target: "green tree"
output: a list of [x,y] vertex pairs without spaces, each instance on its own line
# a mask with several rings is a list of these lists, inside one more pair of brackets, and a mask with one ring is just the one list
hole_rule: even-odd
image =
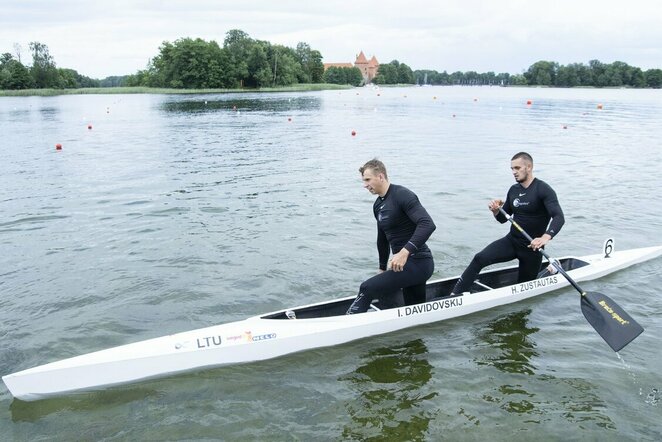
[[414,84],[415,80],[412,69],[404,63],[401,63],[397,66],[398,78],[397,82],[403,84]]
[[449,75],[450,84],[458,85],[456,84],[462,84],[463,78],[464,78],[464,74],[463,73],[459,71],[455,71]]
[[246,58],[248,77],[244,85],[248,87],[264,87],[273,85],[273,73],[271,68],[267,51],[271,49],[269,44],[265,42],[260,42],[263,44],[253,44],[248,53]]
[[230,65],[232,70],[230,75],[243,87],[249,79],[249,72],[247,62],[249,54],[254,42],[246,32],[236,29],[227,31],[223,46],[228,52]]
[[[396,59],[386,64],[382,64],[379,66],[378,73],[372,81],[376,84],[397,84],[399,80],[399,73],[398,68],[400,64]],[[413,77],[412,82],[413,84]]]
[[346,67],[348,68],[343,68],[346,72],[346,76],[347,84],[354,86],[360,86],[363,82],[363,76],[360,69],[357,67]]
[[479,76],[477,72],[473,71],[468,71],[464,73],[464,84],[472,85],[476,85],[479,84],[478,80]]
[[307,69],[310,74],[312,83],[321,83],[324,72],[323,58],[321,53],[317,50],[312,50],[309,57]]
[[150,73],[148,68],[144,70],[140,70],[135,74],[126,76],[122,84],[119,84],[129,87],[146,86],[150,86]]
[[644,72],[646,87],[653,88],[662,88],[662,69],[650,69]]
[[298,81],[302,83],[319,83],[322,81],[322,77],[324,73],[324,68],[322,60],[322,56],[320,52],[316,50],[312,50],[308,44],[304,42],[298,43],[295,51],[297,60],[301,66],[301,74]]
[[573,87],[578,86],[581,84],[578,70],[573,67],[574,66],[568,65],[570,66],[560,66],[558,69],[556,79],[555,86],[564,87]]
[[8,89],[12,90],[23,89],[27,89],[33,87],[33,81],[29,71],[20,61],[14,59],[12,55],[8,53],[0,55],[0,89]]
[[159,54],[152,60],[149,70],[149,77],[147,82],[149,86],[179,88],[215,88],[228,87],[232,80],[228,74],[227,69],[228,58],[215,41],[207,42],[199,38],[195,39],[185,38],[177,40],[173,43],[165,42],[161,45]]
[[558,68],[558,63],[549,61],[542,61],[542,60],[533,64],[524,74],[528,84],[532,85],[553,86],[556,82],[556,76]]
[[520,86],[524,86],[528,84],[526,77],[524,75],[516,74],[515,74],[510,77],[510,83],[511,85]]
[[596,87],[604,87],[609,85],[609,79],[606,73],[606,66],[598,60],[589,60],[589,69],[591,73],[592,82],[588,84]]
[[642,88],[646,87],[645,75],[641,69],[637,67],[635,67],[631,69],[631,80],[630,85],[636,88]]
[[67,89],[74,89],[77,87],[76,76],[77,72],[75,70],[58,68],[57,70],[59,79],[58,88]]
[[511,75],[508,73],[499,73],[497,76],[497,83],[503,86],[506,86],[511,84]]
[[347,81],[345,73],[343,69],[335,66],[332,66],[327,69],[323,75],[323,82],[331,84],[347,84]]
[[302,83],[312,83],[312,76],[310,71],[309,64],[311,56],[311,49],[308,44],[303,42],[298,42],[296,49],[296,56],[298,61],[302,67],[302,71],[301,78],[298,79]]
[[35,87],[40,88],[55,88],[59,87],[59,75],[54,61],[49,52],[47,45],[37,42],[31,42],[29,46],[32,53],[33,63],[30,71]]
[[298,83],[298,78],[303,76],[301,65],[297,60],[296,52],[292,49],[281,45],[274,45],[271,52],[270,63],[273,68],[274,79],[273,84],[275,86],[285,86]]
[[[125,86],[127,80],[130,76],[126,75],[121,76],[110,76],[103,79],[99,81],[99,87],[116,87]],[[140,84],[137,85],[140,86]]]
[[360,69],[356,67],[338,67],[332,66],[327,69],[323,76],[323,80],[325,83],[336,84],[349,84],[355,86],[359,86],[363,82],[363,78]]

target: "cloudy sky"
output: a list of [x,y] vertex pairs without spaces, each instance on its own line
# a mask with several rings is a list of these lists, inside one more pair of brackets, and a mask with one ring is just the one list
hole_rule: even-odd
[[108,0],[104,1],[52,0],[0,0],[0,53],[21,53],[21,61],[30,65],[29,42],[38,41],[47,45],[58,67],[70,68],[93,78],[130,74],[145,68],[150,58],[156,56],[161,43],[187,37],[215,40],[221,44],[228,29],[242,29],[253,38],[294,47],[302,41],[321,52],[325,62],[351,62],[360,50],[384,63],[396,59],[415,69],[521,73],[538,60],[550,60],[565,64],[597,59],[605,63],[620,61],[645,69],[662,68],[662,8],[658,0],[492,0],[398,0],[303,0],[170,0]]

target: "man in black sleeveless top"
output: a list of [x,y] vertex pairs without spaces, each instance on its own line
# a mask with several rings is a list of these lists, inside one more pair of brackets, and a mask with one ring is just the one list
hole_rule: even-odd
[[503,206],[504,211],[513,216],[519,225],[534,238],[530,243],[513,225],[505,237],[493,242],[475,256],[452,290],[452,294],[459,294],[468,291],[481,270],[488,265],[507,261],[517,258],[519,262],[518,282],[526,282],[536,278],[541,266],[542,256],[537,250],[544,247],[560,230],[565,222],[563,213],[554,190],[546,183],[533,176],[533,159],[527,152],[521,152],[512,157],[511,169],[517,182],[509,189],[505,202],[501,200],[491,200],[488,206],[498,221],[504,224],[508,219],[499,212],[499,207]]
[[[389,183],[385,166],[381,161],[373,159],[359,169],[365,188],[378,196],[373,206],[374,215],[377,221],[377,246],[379,258],[379,273],[361,284],[358,295],[347,312],[348,314],[361,313],[367,311],[373,299],[382,297],[402,288],[406,306],[426,302],[426,281],[433,274],[434,266],[432,254],[426,242],[436,227],[433,221],[414,193],[407,188]],[[387,265],[390,252],[394,253],[387,271]]]

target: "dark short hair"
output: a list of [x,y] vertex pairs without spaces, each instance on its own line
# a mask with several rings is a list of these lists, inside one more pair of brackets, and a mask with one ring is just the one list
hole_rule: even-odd
[[378,174],[381,173],[383,174],[385,179],[388,179],[386,168],[384,164],[378,159],[375,158],[365,163],[361,168],[360,166],[359,171],[362,175],[366,169],[371,169]]
[[526,152],[519,152],[512,157],[511,161],[513,161],[517,159],[522,159],[530,163],[531,164],[533,164],[533,160],[531,156],[531,155]]

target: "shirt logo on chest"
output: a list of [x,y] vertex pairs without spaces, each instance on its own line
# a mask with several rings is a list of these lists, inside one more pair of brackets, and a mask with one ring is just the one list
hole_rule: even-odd
[[519,198],[515,198],[517,199],[514,199],[513,203],[512,203],[514,207],[526,206],[530,204],[529,202],[524,202],[519,200]]

